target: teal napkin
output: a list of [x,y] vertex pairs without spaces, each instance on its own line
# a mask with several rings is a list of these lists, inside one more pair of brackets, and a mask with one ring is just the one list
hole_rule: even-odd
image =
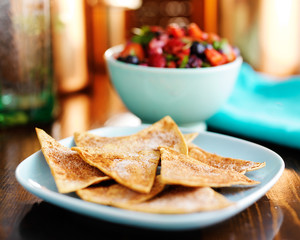
[[300,148],[300,76],[294,76],[287,79],[277,79],[258,73],[252,69],[250,65],[243,63],[234,89],[231,96],[219,111],[206,122],[210,126],[228,131],[246,136],[268,141],[296,148]]

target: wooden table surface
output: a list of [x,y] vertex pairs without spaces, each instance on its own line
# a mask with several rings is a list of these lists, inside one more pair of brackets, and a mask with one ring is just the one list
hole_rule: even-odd
[[[140,239],[144,238],[163,239],[258,239],[300,239],[300,150],[289,148],[251,139],[250,140],[265,146],[278,153],[285,160],[286,167],[280,179],[259,201],[237,215],[219,224],[206,228],[189,231],[169,232],[148,230],[124,226],[95,219],[74,213],[60,208],[44,201],[27,192],[17,181],[15,177],[15,170],[19,163],[41,148],[38,142],[33,126],[22,127],[0,130],[0,239],[116,239]],[[106,75],[99,74],[95,79],[93,86],[90,91],[60,97],[60,113],[57,119],[52,124],[37,126],[44,129],[56,139],[61,139],[72,135],[74,131],[88,130],[104,126],[105,122],[118,114],[128,112],[109,84]],[[208,128],[212,131],[217,130]]]

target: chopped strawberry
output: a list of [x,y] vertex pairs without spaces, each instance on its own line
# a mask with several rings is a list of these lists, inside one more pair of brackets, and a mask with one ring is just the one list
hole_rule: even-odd
[[200,29],[196,23],[190,23],[188,26],[187,30],[188,34],[188,36],[189,36],[196,40],[206,40],[208,36],[208,34],[204,32]]
[[212,48],[213,49],[206,49],[204,53],[205,53],[205,55],[209,62],[212,66],[216,66],[221,65],[227,62],[227,60],[225,56],[216,50]]
[[155,53],[160,54],[164,53],[163,52],[163,48],[165,44],[165,41],[163,40],[159,40],[156,38],[154,38],[149,42],[148,47],[148,54],[150,55]]
[[183,29],[178,25],[174,23],[169,25],[168,25],[167,29],[167,33],[175,38],[180,38],[185,36],[185,33]]
[[156,54],[158,53],[150,55],[148,60],[149,66],[156,67],[160,67],[162,68],[166,66],[166,61],[165,57],[161,54]]
[[184,44],[181,40],[177,38],[172,38],[174,39],[169,39],[169,40],[165,46],[164,46],[163,50],[167,53],[171,54],[176,55],[180,52],[181,52],[184,45]]
[[182,48],[181,54],[185,55],[189,55],[191,51],[191,49],[189,48],[184,48],[186,47]]
[[120,53],[120,57],[125,57],[130,55],[135,56],[140,60],[138,61],[143,61],[144,59],[144,51],[141,45],[137,43],[136,43],[131,42],[127,44],[122,52]]
[[173,61],[171,61],[167,63],[167,67],[170,68],[176,68],[177,67],[175,62]]

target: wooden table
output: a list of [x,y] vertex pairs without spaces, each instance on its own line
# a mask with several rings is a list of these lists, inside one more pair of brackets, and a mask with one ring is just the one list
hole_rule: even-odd
[[[277,183],[257,202],[239,214],[230,219],[216,225],[202,229],[190,231],[170,232],[146,230],[114,224],[80,215],[60,208],[44,201],[27,192],[17,181],[15,177],[15,170],[19,163],[35,152],[40,148],[33,126],[28,126],[8,129],[0,131],[0,239],[119,239],[141,239],[145,238],[186,239],[300,239],[300,150],[289,148],[268,143],[251,140],[267,147],[278,153],[284,159],[286,166],[283,174]],[[103,126],[107,120],[117,114],[128,112],[109,84],[106,74],[98,74],[90,91],[60,97],[60,113],[58,118],[54,123],[40,126],[55,138],[59,139],[71,136],[74,131],[88,130]],[[208,129],[215,132],[215,129]]]

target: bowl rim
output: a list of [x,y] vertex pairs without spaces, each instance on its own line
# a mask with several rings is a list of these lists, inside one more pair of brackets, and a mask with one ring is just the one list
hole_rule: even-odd
[[128,69],[144,71],[148,72],[169,73],[183,73],[187,74],[192,73],[203,73],[216,72],[221,71],[239,66],[243,61],[243,57],[239,56],[232,62],[217,66],[204,68],[161,68],[148,66],[144,66],[125,63],[117,60],[114,56],[118,53],[124,48],[124,44],[120,44],[109,48],[105,51],[104,55],[104,59],[105,59],[107,64],[112,63],[122,68],[128,68]]

